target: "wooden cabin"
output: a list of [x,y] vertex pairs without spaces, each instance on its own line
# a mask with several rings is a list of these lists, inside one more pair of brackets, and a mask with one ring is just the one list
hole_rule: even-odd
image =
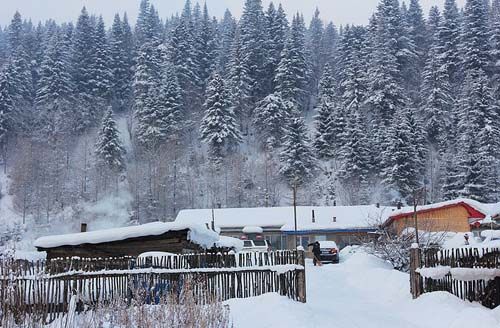
[[38,251],[45,251],[48,259],[73,257],[92,258],[100,257],[104,258],[130,256],[134,257],[146,252],[159,252],[178,253],[195,252],[214,247],[219,239],[218,234],[203,226],[189,226],[172,223],[155,222],[147,224],[135,226],[79,233],[42,237],[36,240],[34,244]]
[[[416,210],[418,230],[427,231],[469,232],[476,227],[480,225],[480,222],[486,218],[488,214],[486,210],[488,204],[482,204],[478,202],[466,199],[460,199],[456,200],[421,206],[417,206],[417,212]],[[415,228],[414,207],[405,207],[393,212],[385,222],[383,226],[392,228],[398,234],[407,228]]]

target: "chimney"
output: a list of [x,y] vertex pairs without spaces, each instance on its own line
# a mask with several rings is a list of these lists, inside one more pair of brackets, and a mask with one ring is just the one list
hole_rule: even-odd
[[81,223],[81,232],[87,232],[87,223]]
[[380,203],[377,202],[376,204],[376,208],[380,208]]
[[402,207],[402,203],[399,201],[397,204],[397,209],[401,209]]
[[332,220],[335,224],[336,221],[337,223],[335,215],[332,219]]
[[316,211],[312,210],[312,223],[313,223],[317,222],[315,220],[315,212]]

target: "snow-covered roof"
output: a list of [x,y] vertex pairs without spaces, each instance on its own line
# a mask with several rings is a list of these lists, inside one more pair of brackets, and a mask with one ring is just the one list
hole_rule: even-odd
[[[297,227],[298,231],[322,230],[341,230],[371,228],[376,226],[380,221],[388,216],[392,209],[388,207],[381,207],[379,208],[374,205],[365,205],[361,206],[297,206]],[[266,208],[238,208],[216,209],[214,211],[215,225],[222,228],[242,229],[247,226],[255,226],[265,228],[274,228],[289,232],[294,231],[294,214],[293,207],[268,207]],[[211,222],[212,218],[212,209],[190,209],[180,211],[175,222],[182,224],[206,224]],[[313,209],[315,216],[315,222],[312,222],[312,213]]]
[[[417,206],[417,213],[429,211],[435,209],[452,206],[459,205],[464,205],[468,206],[473,209],[480,213],[470,213],[474,216],[480,214],[479,217],[473,217],[479,219],[487,219],[492,217],[500,213],[500,202],[498,203],[485,204],[474,200],[463,198],[459,198],[457,199],[441,202],[425,205],[421,205]],[[390,214],[388,218],[389,220],[396,219],[400,217],[412,214],[414,210],[413,206],[407,206],[397,210],[395,210]]]
[[171,231],[189,230],[188,235],[188,239],[192,242],[197,244],[205,248],[211,248],[219,239],[219,235],[202,225],[181,223],[177,222],[154,222],[141,225],[78,233],[48,236],[39,238],[34,242],[34,247],[45,248],[50,248],[62,246],[70,246],[84,244],[95,244],[148,236],[156,236]]

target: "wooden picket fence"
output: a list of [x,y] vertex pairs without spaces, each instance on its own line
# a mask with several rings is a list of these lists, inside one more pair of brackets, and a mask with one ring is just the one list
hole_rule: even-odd
[[[473,280],[470,276],[466,279],[454,276],[452,273],[453,268],[478,269],[469,271],[473,273],[482,269],[496,269],[500,272],[500,249],[494,248],[469,248],[445,249],[442,250],[434,248],[424,249],[415,248],[410,251],[410,268],[411,292],[415,299],[423,293],[437,291],[446,291],[453,294],[462,299],[474,302],[478,302],[489,308],[494,308],[500,304],[500,274],[497,275],[491,279],[479,279]],[[450,271],[440,278],[424,276],[418,272],[422,272],[427,268],[445,269],[445,273],[449,267]]]
[[79,300],[77,306],[78,311],[101,304],[108,304],[116,300],[125,300],[130,303],[139,292],[146,303],[155,304],[162,295],[179,293],[186,284],[190,284],[196,300],[202,304],[212,300],[223,301],[233,298],[243,298],[257,296],[265,293],[274,292],[300,302],[306,302],[304,251],[278,251],[265,253],[207,254],[193,254],[146,258],[72,259],[55,259],[48,262],[41,261],[35,262],[8,260],[0,260],[0,327],[3,315],[10,314],[20,318],[28,317],[37,318],[44,322],[50,322],[68,310],[71,298],[76,294]]

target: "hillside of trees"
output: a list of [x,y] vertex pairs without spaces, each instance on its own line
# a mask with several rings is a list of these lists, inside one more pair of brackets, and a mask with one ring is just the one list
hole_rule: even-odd
[[106,26],[102,17],[83,8],[76,22],[58,23],[51,20],[38,24],[16,12],[9,25],[0,27],[0,163],[5,179],[1,194],[12,196],[14,209],[25,219],[43,223],[70,209],[77,214],[83,204],[93,204],[114,194],[126,199],[131,221],[140,222],[172,218],[183,208],[273,206],[291,204],[291,188],[297,187],[300,205],[316,205],[412,202],[414,191],[425,187],[423,203],[465,197],[487,202],[499,201],[500,116],[500,0],[468,0],[464,8],[458,8],[454,0],[446,0],[443,8],[434,7],[424,15],[418,0],[382,0],[366,26],[340,26],[322,20],[318,9],[310,22],[305,22],[301,12],[289,17],[278,3],[264,9],[260,0],[246,0],[242,16],[237,20],[229,11],[220,19],[211,16],[208,7],[187,1],[182,12],[165,18],[146,0],[142,0],[135,27],[130,24],[126,15],[116,15],[111,26]]

